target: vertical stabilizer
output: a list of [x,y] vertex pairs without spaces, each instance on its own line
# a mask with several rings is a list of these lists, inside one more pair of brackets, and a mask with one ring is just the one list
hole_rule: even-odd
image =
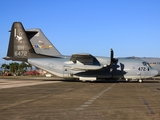
[[11,29],[10,39],[8,49],[7,57],[3,59],[15,60],[19,60],[24,59],[22,60],[29,58],[39,58],[46,57],[41,55],[36,54],[32,46],[31,45],[30,41],[29,41],[23,26],[21,22],[14,22]]

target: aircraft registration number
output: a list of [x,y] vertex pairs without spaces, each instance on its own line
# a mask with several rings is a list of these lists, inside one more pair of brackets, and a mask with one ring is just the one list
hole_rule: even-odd
[[146,71],[147,70],[146,67],[139,67],[138,70],[141,71]]
[[14,51],[14,56],[27,56],[27,51]]

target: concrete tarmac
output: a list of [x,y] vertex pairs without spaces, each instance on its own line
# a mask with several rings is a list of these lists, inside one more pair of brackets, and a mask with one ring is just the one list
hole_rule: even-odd
[[9,79],[5,79],[1,78],[0,81],[0,120],[160,120],[160,82],[151,80],[145,81],[142,83],[133,82],[129,83],[125,82],[105,82],[85,83],[73,81],[47,80],[40,79],[36,80]]

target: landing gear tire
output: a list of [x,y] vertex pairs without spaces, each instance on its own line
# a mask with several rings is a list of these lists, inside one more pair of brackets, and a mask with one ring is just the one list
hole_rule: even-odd
[[130,79],[126,79],[126,82],[130,82]]
[[141,83],[144,81],[141,79],[139,79],[138,82]]

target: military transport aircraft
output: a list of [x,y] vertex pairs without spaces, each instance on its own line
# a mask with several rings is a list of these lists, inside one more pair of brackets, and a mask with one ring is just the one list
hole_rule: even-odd
[[[143,79],[152,77],[157,75],[158,71],[154,69],[145,61],[138,59],[114,58],[114,54],[112,48],[110,58],[108,57],[102,57],[94,56],[90,54],[72,54],[72,56],[65,56],[60,53],[52,44],[44,45],[43,42],[43,38],[47,39],[46,38],[45,35],[41,36],[38,29],[25,31],[24,27],[23,27],[22,23],[18,22],[14,22],[11,29],[10,39],[9,44],[7,56],[4,59],[8,60],[25,61],[54,75],[65,78],[73,78],[78,79],[82,81],[95,81],[99,79],[111,79],[111,78],[115,79],[138,80],[139,82],[143,82]],[[48,49],[52,49],[54,50],[53,54],[48,53],[47,55],[45,54],[41,54]],[[35,40],[36,36],[40,44],[34,44],[32,41],[33,37]],[[44,49],[44,51],[40,52],[33,49],[35,48]]]
[[[27,32],[36,31],[38,32],[38,36],[36,35],[31,38],[30,41],[36,53],[39,54],[51,56],[54,56],[56,51],[57,53],[55,54],[61,54],[56,49],[53,44],[49,41],[42,31],[43,30],[39,29],[35,28],[37,29],[30,29],[26,30]],[[151,65],[151,67],[157,70],[158,70],[158,75],[160,75],[160,58],[148,57],[136,57],[132,56],[134,57],[124,57],[122,58],[131,59],[140,59],[147,62]]]

